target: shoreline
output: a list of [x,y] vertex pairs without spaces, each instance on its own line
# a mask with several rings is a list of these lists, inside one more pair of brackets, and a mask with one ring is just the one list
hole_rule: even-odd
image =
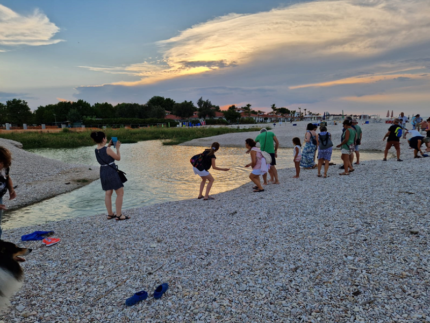
[[6,139],[0,137],[0,145],[8,149],[12,155],[12,164],[10,169],[10,173],[14,186],[19,186],[16,188],[17,196],[15,200],[10,201],[8,192],[4,197],[3,201],[9,211],[34,204],[53,197],[78,189],[91,183],[99,178],[99,170],[87,166],[75,164],[69,164],[55,160],[46,158],[24,150],[21,143]]
[[[430,215],[428,211],[428,192],[415,186],[416,172],[430,172],[430,162],[426,159],[413,160],[409,153],[404,162],[365,161],[350,177],[339,176],[337,167],[329,169],[329,179],[317,179],[315,170],[302,171],[300,180],[293,180],[294,168],[279,170],[281,185],[269,185],[264,193],[254,194],[249,183],[231,191],[215,195],[216,200],[205,202],[196,199],[164,203],[125,211],[132,220],[118,222],[107,221],[103,214],[5,231],[4,238],[17,243],[21,235],[36,230],[54,230],[61,241],[57,246],[45,247],[39,242],[28,242],[23,244],[35,249],[24,264],[26,276],[23,288],[12,301],[13,306],[2,318],[6,321],[22,316],[22,322],[64,320],[92,320],[108,322],[124,320],[180,322],[185,321],[221,322],[234,321],[296,321],[305,318],[328,322],[356,320],[366,322],[388,322],[399,319],[412,320],[413,315],[430,316],[428,273],[419,269],[427,267],[430,255],[426,241],[430,236]],[[135,292],[144,289],[151,293],[161,282],[169,282],[170,288],[161,301],[149,299],[129,309],[122,303]],[[402,185],[398,186],[397,173],[402,175]],[[73,284],[73,290],[61,283]],[[116,285],[114,292],[106,293]]]

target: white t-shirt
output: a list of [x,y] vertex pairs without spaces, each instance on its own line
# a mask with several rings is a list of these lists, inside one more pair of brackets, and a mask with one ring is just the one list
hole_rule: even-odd
[[398,119],[402,122],[400,122],[403,128],[408,121],[409,121],[407,117],[405,116],[403,117],[399,117]]
[[419,131],[415,130],[412,130],[408,131],[408,134],[410,134],[412,138],[415,137],[420,136],[418,137],[423,137],[423,136]]
[[[294,158],[301,157],[302,155],[301,151],[301,147],[298,145],[297,144],[294,148]],[[297,150],[295,148],[298,148],[298,153]]]

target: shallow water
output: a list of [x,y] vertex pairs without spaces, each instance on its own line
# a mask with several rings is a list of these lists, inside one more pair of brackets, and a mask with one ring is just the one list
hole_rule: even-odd
[[[128,145],[124,144],[121,149],[122,159],[118,164],[120,169],[126,172],[128,180],[125,184],[124,209],[133,208],[158,203],[188,199],[197,197],[199,188],[200,178],[194,174],[189,160],[192,156],[202,152],[204,147],[170,146],[163,146],[161,141],[147,141]],[[3,217],[2,226],[4,229],[45,223],[51,221],[87,216],[106,212],[104,204],[104,195],[99,179],[89,185],[68,193],[14,211],[6,212]],[[250,161],[249,155],[245,154],[246,148],[221,148],[217,155],[217,166],[230,168],[229,172],[217,171],[210,171],[216,180],[210,194],[215,194],[231,190],[249,182],[248,175],[251,169],[243,167]],[[60,160],[67,163],[77,163],[97,167],[98,163],[95,158],[94,147],[82,147],[75,149],[36,149],[30,151],[45,157]],[[294,167],[292,160],[293,149],[280,149],[278,153],[277,165],[278,169]],[[362,161],[382,158],[382,154],[378,152],[361,152]],[[333,153],[333,162],[340,164],[340,152]]]

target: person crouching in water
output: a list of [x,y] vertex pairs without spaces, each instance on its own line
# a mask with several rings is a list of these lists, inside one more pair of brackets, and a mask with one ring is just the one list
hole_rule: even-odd
[[[100,177],[102,188],[105,192],[105,203],[108,215],[107,216],[108,220],[115,218],[117,220],[127,220],[131,218],[122,214],[122,209],[124,190],[124,186],[116,169],[115,161],[120,161],[121,158],[120,149],[121,144],[118,140],[115,145],[116,149],[116,154],[110,146],[113,146],[112,139],[106,148],[107,140],[105,133],[100,131],[90,133],[91,137],[97,145],[95,152],[96,158],[100,165]],[[112,200],[113,190],[116,194],[116,216],[112,210]]]
[[[229,168],[220,168],[216,166],[215,158],[216,160],[215,152],[219,151],[220,145],[218,142],[214,142],[210,149],[206,149],[201,155],[203,158],[201,162],[197,167],[193,166],[193,170],[195,174],[200,176],[202,180],[200,186],[199,194],[198,199],[210,200],[214,200],[213,196],[209,196],[209,193],[214,182],[214,178],[208,171],[211,167],[215,170],[225,171],[229,171]],[[203,196],[203,191],[206,184],[206,181],[208,181],[206,188],[205,196]]]
[[246,144],[246,148],[250,151],[251,162],[244,167],[252,167],[253,170],[249,176],[252,182],[253,182],[257,185],[253,187],[254,192],[264,192],[262,185],[261,187],[260,175],[264,175],[268,172],[270,165],[266,165],[266,160],[263,156],[260,149],[256,147],[256,143],[253,139],[249,138],[245,140]]

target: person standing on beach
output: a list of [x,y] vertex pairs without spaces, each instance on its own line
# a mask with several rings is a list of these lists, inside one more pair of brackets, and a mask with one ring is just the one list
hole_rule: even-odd
[[352,127],[352,120],[348,119],[343,121],[343,126],[345,130],[342,135],[342,140],[341,144],[336,147],[341,148],[342,158],[344,165],[344,172],[339,175],[348,175],[355,170],[354,169],[351,163],[350,155],[354,152],[355,141],[356,131]]
[[400,121],[399,119],[395,119],[393,124],[388,130],[383,139],[384,142],[386,138],[388,138],[386,146],[384,153],[384,157],[383,161],[387,161],[387,157],[389,149],[394,146],[396,150],[397,154],[397,161],[402,161],[400,158],[400,139],[402,135],[402,131],[405,131],[404,128],[399,125]]
[[408,130],[406,128],[406,123],[410,120],[404,115],[404,111],[403,113],[402,111],[398,119],[399,121],[399,125],[402,127],[403,131],[403,138],[406,139],[406,134]]
[[[352,125],[356,132],[355,151],[355,155],[357,160],[355,163],[355,165],[359,165],[360,163],[360,151],[359,153],[362,137],[362,130],[358,123],[357,119],[353,119],[352,121]],[[353,164],[354,160],[354,154],[351,154],[351,164]]]
[[300,165],[302,167],[305,169],[312,169],[316,167],[314,160],[315,159],[315,155],[318,144],[317,134],[316,133],[314,129],[314,125],[310,122],[307,126],[307,129],[305,137],[305,145],[302,152],[302,157]]
[[[117,220],[127,220],[131,218],[122,214],[122,208],[124,192],[124,186],[117,171],[117,167],[114,162],[121,160],[120,148],[121,144],[118,140],[115,145],[116,153],[112,149],[113,144],[112,139],[106,148],[107,140],[105,133],[100,131],[91,132],[91,137],[97,145],[95,152],[96,158],[100,166],[100,177],[102,188],[105,192],[105,203],[108,215],[107,216],[108,220],[115,218]],[[116,194],[116,216],[112,210],[112,200],[113,190]]]
[[332,155],[332,150],[333,144],[331,138],[331,134],[326,130],[328,129],[324,126],[323,125],[320,129],[320,133],[318,136],[319,145],[318,154],[318,177],[322,177],[321,172],[322,165],[324,164],[324,178],[327,178],[328,168],[329,170],[329,165]]
[[296,172],[296,176],[292,177],[295,178],[299,178],[300,174],[300,162],[302,158],[301,147],[301,142],[299,138],[297,137],[296,137],[292,139],[294,146],[295,144],[293,155],[293,161],[295,165]]
[[264,188],[261,186],[260,177],[262,174],[263,176],[267,173],[269,165],[265,164],[265,159],[262,154],[260,149],[256,147],[256,143],[253,139],[249,138],[245,141],[246,147],[250,153],[251,161],[252,162],[244,166],[246,167],[252,167],[252,171],[249,177],[256,186],[253,187],[254,191],[252,192],[264,192]]
[[[214,200],[213,196],[209,196],[210,191],[212,186],[214,182],[214,177],[207,171],[211,168],[215,170],[224,171],[229,171],[229,168],[221,168],[217,167],[215,162],[216,158],[215,153],[219,150],[220,146],[219,142],[215,142],[211,145],[210,149],[206,149],[200,156],[202,157],[201,162],[195,166],[193,166],[193,170],[195,174],[200,176],[202,180],[200,184],[198,199],[210,200]],[[203,197],[203,191],[207,181],[208,183],[206,189],[205,195]]]
[[[269,173],[271,177],[269,181],[275,184],[280,184],[277,171],[276,166],[277,151],[279,146],[279,142],[276,136],[273,132],[268,131],[264,128],[260,130],[260,134],[256,137],[255,142],[259,142],[261,151],[265,151],[271,155],[272,161],[270,165]],[[263,175],[264,183],[266,185],[268,184],[267,179],[267,173]]]
[[16,198],[16,192],[14,191],[12,179],[9,175],[12,158],[9,150],[3,147],[0,147],[0,240],[2,234],[1,223],[3,212],[7,208],[3,203],[3,198],[6,193],[9,192],[9,199],[12,200]]
[[421,131],[421,124],[423,121],[422,117],[420,117],[420,114],[417,114],[414,121],[415,121],[415,128],[417,131]]
[[424,142],[426,146],[426,152],[430,152],[430,118],[428,118],[426,122],[426,126],[425,124],[422,129],[426,131],[426,138],[424,138]]

